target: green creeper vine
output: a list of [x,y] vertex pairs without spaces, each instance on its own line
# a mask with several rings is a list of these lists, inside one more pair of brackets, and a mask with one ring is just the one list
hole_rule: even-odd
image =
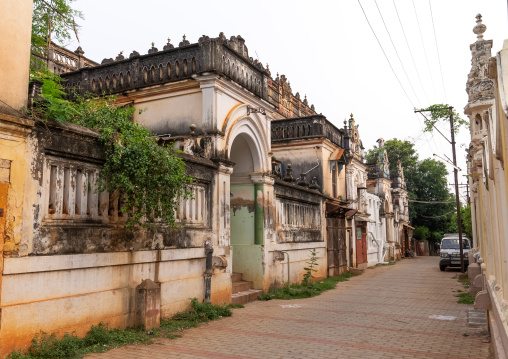
[[128,214],[127,226],[140,225],[144,227],[153,228],[160,221],[171,226],[175,224],[174,214],[177,206],[177,201],[180,196],[189,197],[190,193],[186,186],[193,181],[185,172],[185,165],[172,147],[159,145],[155,137],[149,130],[133,121],[133,116],[136,110],[131,106],[115,106],[113,97],[92,98],[76,96],[73,102],[65,100],[61,86],[51,78],[45,78],[42,87],[42,96],[44,100],[37,103],[31,114],[37,119],[46,120],[51,119],[62,122],[69,122],[96,130],[100,133],[99,142],[106,148],[106,161],[100,175],[96,190],[100,192],[106,190],[110,193],[121,193],[120,211]]

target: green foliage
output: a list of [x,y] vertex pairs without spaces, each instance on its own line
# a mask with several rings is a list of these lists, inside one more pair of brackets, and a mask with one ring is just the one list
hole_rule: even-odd
[[[84,19],[82,13],[72,8],[71,5],[74,0],[33,0],[32,26],[31,39],[32,51],[39,56],[44,56],[47,50],[48,45],[52,41],[64,44],[71,39],[73,34],[77,37],[77,31],[79,27],[75,20],[76,18],[80,19]],[[40,64],[35,64],[32,57],[32,63],[31,72],[36,74],[40,69]]]
[[[397,170],[397,165],[399,159],[401,161],[401,165],[404,170],[405,177],[410,176],[417,165],[418,157],[413,143],[408,140],[402,141],[396,138],[385,141],[384,148],[387,152],[390,168],[390,172],[393,172]],[[379,149],[376,147],[367,151],[366,158],[367,163],[375,163],[375,157]]]
[[465,292],[464,292],[457,295],[458,299],[457,303],[464,304],[474,304],[475,300],[475,296],[469,293]]
[[244,305],[240,304],[236,304],[232,303],[228,305],[227,306],[227,307],[232,309],[239,308],[244,308]]
[[446,232],[455,207],[454,195],[450,193],[447,184],[447,176],[448,172],[445,165],[441,162],[433,159],[426,159],[419,162],[415,175],[412,179],[411,186],[408,182],[408,190],[410,193],[410,198],[429,203],[413,202],[410,208],[413,226],[426,226],[432,232]]
[[453,109],[447,104],[436,104],[424,109],[420,109],[420,111],[430,111],[430,115],[428,115],[424,112],[422,113],[426,116],[424,118],[425,127],[424,132],[432,132],[434,127],[438,122],[445,121],[449,122],[451,114],[453,116],[454,128],[454,132],[458,133],[461,127],[469,128],[469,122],[461,118],[457,111]]
[[[472,227],[471,208],[469,204],[466,206],[461,208],[461,215],[462,231],[468,238],[472,239]],[[458,233],[457,220],[457,214],[458,213],[454,212],[451,217],[447,231],[447,232],[452,233]]]
[[306,285],[310,285],[313,278],[315,278],[313,274],[313,272],[317,272],[317,270],[313,268],[317,266],[317,258],[316,253],[317,255],[316,249],[312,249],[311,251],[310,249],[310,257],[308,261],[306,262],[308,266],[303,268],[306,271],[303,276],[303,279],[302,283]]
[[233,315],[227,305],[214,305],[207,303],[198,303],[196,298],[191,300],[192,308],[189,312],[177,313],[173,318],[161,320],[160,327],[153,329],[153,335],[149,335],[143,327],[121,329],[109,328],[108,324],[100,323],[96,326],[92,326],[84,338],[79,338],[74,333],[70,334],[66,333],[61,339],[54,334],[49,334],[42,332],[33,339],[29,348],[25,351],[12,351],[7,358],[14,359],[55,359],[80,358],[87,353],[98,352],[104,352],[122,345],[138,343],[152,344],[154,337],[165,337],[173,340],[182,336],[174,333],[189,328],[197,327],[201,323]]
[[230,308],[226,305],[213,305],[207,302],[201,303],[198,302],[197,298],[191,299],[192,307],[190,311],[178,313],[172,318],[175,320],[183,320],[201,322],[205,322],[218,319],[222,317],[227,317],[232,315]]
[[129,215],[127,226],[139,225],[152,228],[161,220],[170,226],[174,226],[174,212],[177,206],[177,199],[181,196],[187,198],[190,193],[186,186],[194,180],[185,174],[185,163],[175,154],[179,153],[170,147],[160,145],[149,130],[132,120],[135,110],[133,106],[115,106],[115,97],[104,97],[95,99],[77,96],[74,103],[63,99],[60,85],[48,77],[44,82],[42,95],[44,100],[35,107],[32,116],[44,120],[52,119],[62,122],[69,122],[99,131],[100,135],[99,142],[104,146],[106,153],[106,161],[100,175],[96,190],[121,194],[120,211]]
[[425,240],[430,238],[431,234],[430,230],[427,227],[423,226],[416,226],[413,232],[413,238],[417,239],[418,240]]
[[[431,203],[409,202],[409,213],[411,224],[418,226],[425,226],[432,232],[447,232],[454,207],[453,199],[453,195],[449,192],[447,184],[447,176],[448,172],[445,165],[441,162],[430,159],[420,160],[412,142],[408,141],[402,141],[396,138],[385,141],[385,146],[390,164],[390,171],[396,171],[397,161],[400,160],[404,173],[404,178],[406,183],[409,199],[428,202],[435,202]],[[375,148],[368,151],[366,157],[366,161],[370,163],[374,162],[376,154],[378,150]],[[436,236],[431,234],[429,240],[433,241]],[[448,200],[452,203],[434,203],[436,202],[447,202]]]
[[329,277],[317,282],[314,282],[312,287],[304,283],[300,284],[292,284],[281,288],[277,288],[263,294],[258,297],[260,300],[283,299],[287,300],[291,299],[308,298],[316,296],[327,290],[335,288],[336,284],[340,282],[347,281],[355,275],[349,272],[345,272],[340,275],[333,277]]
[[110,329],[107,324],[101,322],[97,326],[93,326],[84,338],[80,338],[73,334],[66,333],[62,338],[57,338],[55,334],[49,334],[42,332],[33,339],[29,348],[23,353],[20,351],[13,351],[8,357],[12,359],[41,359],[64,358],[78,358],[87,353],[96,352],[102,352],[125,344],[140,343],[149,343],[150,339],[144,331],[140,328],[135,329],[131,328],[123,330],[119,329]]
[[[37,102],[30,114],[35,119],[69,122],[96,130],[100,133],[100,141],[104,146],[106,153],[106,160],[95,190],[120,194],[120,212],[128,214],[127,226],[139,225],[150,228],[161,222],[170,226],[174,226],[174,213],[177,206],[176,200],[182,196],[186,199],[190,194],[186,186],[193,180],[186,175],[183,161],[176,156],[177,152],[170,147],[159,146],[151,131],[133,122],[134,106],[115,106],[115,97],[105,97],[93,99],[89,97],[74,96],[75,101],[67,101],[58,75],[51,74],[44,64],[38,63],[31,68],[31,78],[43,81],[42,90],[43,101]],[[33,13],[32,46],[34,52],[41,55],[48,44],[53,33],[55,39],[62,42],[71,38],[71,34],[76,30],[74,17],[82,18],[81,13],[71,8],[72,0],[35,0]]]

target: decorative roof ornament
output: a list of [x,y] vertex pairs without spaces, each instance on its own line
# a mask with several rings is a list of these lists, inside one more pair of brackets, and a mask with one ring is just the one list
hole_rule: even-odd
[[309,189],[311,189],[315,190],[320,191],[321,188],[320,187],[317,181],[317,177],[315,176],[314,176],[311,183],[309,187]]
[[83,56],[84,52],[81,47],[82,46],[78,46],[78,47],[74,52],[79,56]]
[[174,45],[170,43],[171,40],[168,36],[167,43],[163,48],[164,51],[167,50],[173,49],[174,47]]
[[115,59],[115,61],[121,61],[125,59],[125,57],[123,55],[123,50],[121,51],[120,52]]
[[186,41],[186,36],[184,33],[183,38],[183,40],[179,43],[179,47],[186,46],[190,45],[190,43],[187,39]]
[[154,42],[152,42],[152,46],[151,49],[148,50],[148,54],[157,53],[158,51],[158,50],[156,47],[155,49]]
[[349,129],[353,129],[354,131],[355,127],[355,121],[352,113],[350,114],[349,125]]
[[476,21],[477,25],[473,28],[473,32],[477,35],[478,40],[483,40],[483,33],[486,31],[487,27],[482,22],[482,16],[481,14],[477,14],[476,17],[477,20]]
[[269,68],[269,64],[267,62],[266,66],[266,70],[269,76],[271,76],[271,73]]
[[292,183],[296,181],[295,180],[293,176],[292,168],[292,166],[289,162],[286,167],[286,175],[283,179],[283,181]]

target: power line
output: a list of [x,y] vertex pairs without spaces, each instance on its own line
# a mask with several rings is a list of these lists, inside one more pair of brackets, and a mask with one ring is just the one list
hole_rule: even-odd
[[455,203],[455,201],[420,201],[416,200],[408,199],[409,202],[421,203],[432,204],[438,204],[451,203]]
[[437,39],[434,22],[431,4],[431,1],[429,0],[429,5],[432,21],[433,28],[435,41],[439,64],[441,77],[444,95],[445,97],[445,102],[447,102],[446,89],[445,90],[444,80],[441,63],[440,59],[440,55],[438,45]]
[[416,17],[419,30],[420,36],[422,42],[422,46],[424,51],[425,56],[427,65],[431,79],[432,84],[434,92],[434,94],[437,98],[437,96],[433,79],[431,69],[430,71],[430,67],[427,54],[424,43],[423,36],[421,30],[420,24],[414,0],[412,2]]
[[358,0],[358,2],[366,19],[368,24],[376,39],[390,67],[400,86],[407,98],[413,108],[415,107],[413,103],[407,93],[394,70],[377,36],[372,26],[371,25],[365,12],[362,5],[361,6],[360,0]]
[[452,211],[441,215],[435,216],[429,216],[419,215],[424,218],[428,218],[430,219],[444,217],[449,215],[450,214],[455,213],[455,211]]
[[421,102],[418,97],[409,78],[402,61],[399,55],[396,47],[382,15],[380,9],[378,5],[377,0],[375,0],[375,3],[385,28],[387,32],[393,47],[406,77],[413,92],[419,104],[421,105]]
[[393,0],[393,2],[396,12],[402,31],[409,51],[413,64],[419,80],[421,86],[424,93],[426,99],[428,104],[430,104],[430,102],[424,87],[417,67],[410,47],[406,34],[399,15],[395,2],[395,0]]

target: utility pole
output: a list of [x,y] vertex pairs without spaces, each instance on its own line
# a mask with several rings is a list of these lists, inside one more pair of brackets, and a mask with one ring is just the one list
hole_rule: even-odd
[[[460,259],[461,267],[461,273],[465,273],[463,251],[462,228],[460,201],[459,197],[458,174],[458,169],[456,160],[455,139],[454,129],[453,114],[453,107],[447,107],[450,111],[450,123],[451,137],[451,141],[446,138],[439,130],[439,132],[452,146],[453,161],[454,173],[454,182],[456,202],[457,216],[457,222],[459,238]],[[421,113],[425,118],[424,112],[431,112],[431,110],[415,110],[414,113]],[[438,128],[433,125],[436,129]]]
[[465,273],[464,265],[463,250],[462,229],[461,212],[459,196],[458,177],[458,172],[456,159],[455,140],[454,128],[453,115],[453,107],[449,107],[450,113],[450,120],[451,140],[454,169],[455,192],[456,198],[457,220],[458,231],[459,235],[460,261],[461,265],[461,273]]

